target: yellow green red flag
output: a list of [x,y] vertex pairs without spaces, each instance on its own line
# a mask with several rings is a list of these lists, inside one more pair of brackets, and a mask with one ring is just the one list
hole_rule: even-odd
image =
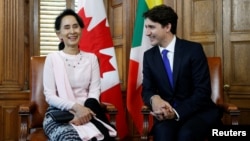
[[163,3],[162,0],[138,0],[134,30],[133,34],[132,45],[130,54],[129,69],[128,75],[127,94],[127,108],[130,115],[136,127],[140,133],[142,133],[143,117],[141,113],[141,110],[143,103],[141,95],[142,85],[142,63],[143,55],[144,51],[150,48],[151,48],[151,46],[148,37],[145,36],[145,32],[144,23],[143,13],[155,6]]

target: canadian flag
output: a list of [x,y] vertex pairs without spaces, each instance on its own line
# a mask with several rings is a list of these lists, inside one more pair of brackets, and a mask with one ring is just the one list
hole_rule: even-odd
[[78,0],[78,14],[82,19],[85,26],[83,30],[82,35],[80,42],[80,49],[88,52],[92,52],[96,54],[99,60],[100,65],[101,81],[101,97],[100,101],[105,102],[111,103],[118,109],[118,113],[116,118],[116,122],[118,134],[119,138],[124,138],[128,133],[128,128],[126,122],[125,108],[123,105],[122,95],[117,66],[115,52],[108,22],[104,5],[103,0]]

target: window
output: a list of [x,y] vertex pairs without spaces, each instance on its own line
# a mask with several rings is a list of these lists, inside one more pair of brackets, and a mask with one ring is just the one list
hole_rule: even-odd
[[72,8],[77,9],[77,1],[79,0],[52,0],[54,1],[48,0],[40,0],[40,54],[41,56],[46,55],[51,52],[58,50],[59,39],[58,38],[56,35],[54,28],[54,25],[55,19],[66,7],[69,8],[74,7]]

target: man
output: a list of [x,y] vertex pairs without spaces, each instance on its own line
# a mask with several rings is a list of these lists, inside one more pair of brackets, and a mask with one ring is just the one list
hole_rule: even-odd
[[[201,44],[181,39],[175,36],[178,16],[172,8],[165,5],[159,5],[144,13],[146,34],[148,36],[153,47],[144,53],[143,64],[143,86],[142,95],[144,103],[152,109],[152,114],[154,117],[154,124],[152,129],[152,133],[155,141],[202,141],[208,134],[211,128],[218,123],[220,123],[220,113],[215,104],[211,99],[211,85],[208,65],[206,56],[201,45]],[[167,50],[167,54],[162,55],[163,50]],[[170,66],[165,66],[168,61],[169,61]]]

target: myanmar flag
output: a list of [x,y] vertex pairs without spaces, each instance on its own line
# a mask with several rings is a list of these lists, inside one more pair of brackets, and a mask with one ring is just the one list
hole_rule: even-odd
[[125,137],[128,133],[128,129],[126,121],[125,109],[123,104],[121,88],[119,78],[117,65],[115,51],[108,22],[104,5],[103,0],[78,0],[78,14],[83,20],[85,26],[83,30],[82,35],[80,42],[80,49],[89,52],[95,53],[98,58],[100,66],[101,80],[101,96],[100,101],[105,102],[111,103],[117,108],[118,112],[116,119],[116,124],[118,135],[121,139]]
[[130,115],[131,116],[134,123],[139,132],[142,133],[143,117],[141,113],[141,109],[143,105],[142,96],[141,98],[142,84],[142,65],[143,55],[144,51],[150,48],[151,46],[149,40],[149,38],[145,36],[145,32],[144,23],[143,13],[156,5],[162,4],[162,0],[138,0],[136,16],[134,29],[132,42],[132,46],[130,54],[129,69],[128,77],[127,92],[127,108]]

